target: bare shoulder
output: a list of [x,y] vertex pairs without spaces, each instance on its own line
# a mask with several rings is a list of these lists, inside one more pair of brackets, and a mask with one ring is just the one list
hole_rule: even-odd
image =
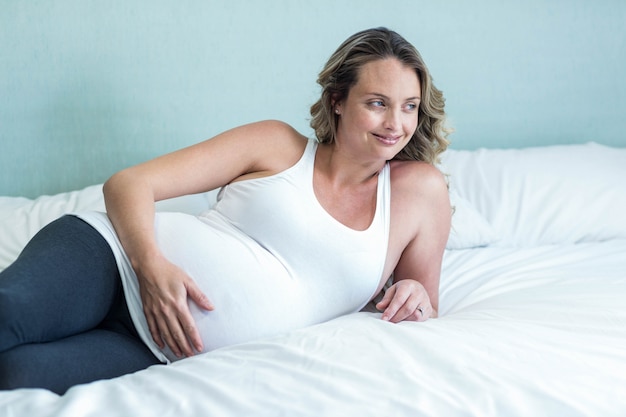
[[434,198],[445,196],[447,198],[448,192],[447,183],[445,177],[438,168],[428,163],[417,161],[391,161],[390,165],[391,171],[391,182],[396,196],[410,199],[427,197]]
[[267,120],[244,125],[223,133],[214,139],[208,140],[209,143],[217,139],[235,152],[236,159],[233,163],[244,163],[246,168],[236,176],[240,179],[270,175],[284,170],[295,164],[301,158],[307,143],[308,139],[288,124],[277,120]]
[[420,232],[425,225],[431,226],[435,223],[441,223],[444,227],[451,217],[451,209],[446,178],[435,166],[424,162],[414,161],[391,161],[391,194],[392,226],[398,226],[406,233],[415,234]]
[[299,159],[307,142],[307,138],[294,129],[292,126],[284,122],[276,120],[266,120],[243,126],[239,129],[246,131],[250,145],[263,153],[264,159],[269,160],[280,160],[284,159],[288,160]]
[[392,229],[400,239],[406,243],[420,237],[420,241],[426,240],[430,246],[435,241],[447,239],[451,217],[451,207],[446,179],[443,173],[436,167],[429,163],[417,161],[391,161],[391,197]]
[[272,136],[278,139],[296,139],[300,140],[305,137],[299,133],[289,124],[278,120],[266,120],[252,123],[242,126],[244,128],[255,130],[257,134],[268,137]]

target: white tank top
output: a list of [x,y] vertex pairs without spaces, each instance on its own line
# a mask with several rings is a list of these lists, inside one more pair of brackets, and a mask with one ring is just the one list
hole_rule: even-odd
[[[313,171],[317,142],[310,139],[301,158],[293,167],[272,176],[235,182],[222,188],[215,206],[198,216],[179,213],[156,213],[155,224],[157,241],[165,256],[188,273],[216,306],[211,312],[201,310],[190,300],[190,308],[203,340],[205,351],[319,323],[361,309],[373,296],[382,277],[387,251],[389,223],[390,189],[389,164],[385,165],[378,178],[376,211],[371,225],[365,231],[356,231],[337,221],[319,203],[313,191]],[[116,255],[130,312],[141,338],[162,361],[173,361],[177,359],[169,349],[160,350],[151,338],[143,312],[137,279],[108,219],[104,213],[79,213],[80,217],[96,228],[108,241]]]

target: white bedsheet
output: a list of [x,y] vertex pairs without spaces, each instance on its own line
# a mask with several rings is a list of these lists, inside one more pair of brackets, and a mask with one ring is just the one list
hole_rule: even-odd
[[75,387],[62,397],[43,390],[22,390],[0,393],[0,416],[148,416],[447,416],[626,416],[626,281],[626,240],[528,248],[488,248],[448,251],[445,257],[441,288],[441,317],[427,322],[391,324],[380,320],[378,314],[360,312],[309,328],[262,340],[226,348],[167,366],[158,366],[116,379]]

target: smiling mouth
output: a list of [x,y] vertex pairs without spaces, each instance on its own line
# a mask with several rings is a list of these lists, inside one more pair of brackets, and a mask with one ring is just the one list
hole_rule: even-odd
[[374,137],[379,141],[387,145],[394,145],[398,143],[401,139],[401,136],[380,136],[382,135],[373,134]]

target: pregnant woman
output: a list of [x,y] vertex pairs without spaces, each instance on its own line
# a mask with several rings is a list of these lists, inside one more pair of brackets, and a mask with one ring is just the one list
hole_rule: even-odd
[[[218,348],[326,321],[359,310],[382,290],[386,281],[393,276],[393,283],[377,306],[384,320],[395,322],[406,320],[423,321],[437,315],[441,262],[450,227],[451,211],[445,179],[434,165],[447,143],[444,127],[444,102],[417,50],[398,34],[382,27],[357,33],[345,41],[331,57],[317,79],[323,94],[310,110],[316,138],[308,139],[283,122],[265,121],[239,127],[195,145],[124,170],[111,177],[104,186],[107,213],[75,213],[59,219],[42,229],[27,245],[16,261],[0,274],[0,389],[43,387],[61,394],[75,384],[114,377]],[[175,213],[155,213],[154,201],[221,188],[216,205],[198,216]]]

